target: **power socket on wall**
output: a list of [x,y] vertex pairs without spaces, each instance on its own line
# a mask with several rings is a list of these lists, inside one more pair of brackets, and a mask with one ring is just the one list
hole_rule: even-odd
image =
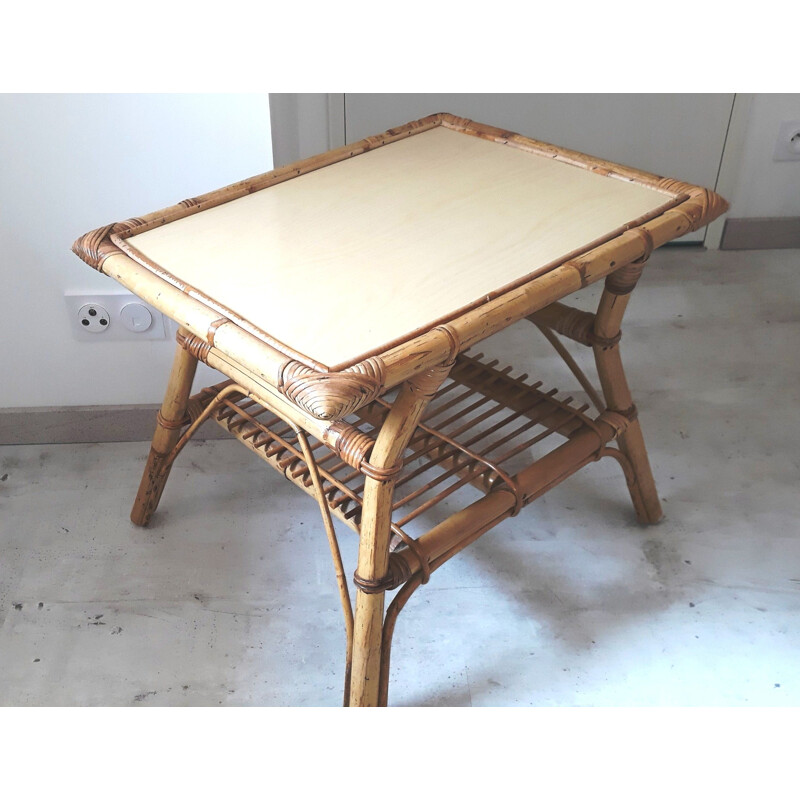
[[780,126],[779,133],[773,156],[774,161],[800,160],[800,120],[783,121]]
[[107,341],[162,340],[166,338],[171,327],[161,313],[131,293],[111,293],[109,294],[66,294],[65,299],[67,310],[69,327],[75,340],[85,342]]

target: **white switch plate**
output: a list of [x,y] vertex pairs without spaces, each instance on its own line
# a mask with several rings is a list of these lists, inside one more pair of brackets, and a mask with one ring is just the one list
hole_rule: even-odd
[[[74,339],[82,342],[163,340],[167,338],[167,327],[164,316],[160,312],[131,293],[88,294],[66,293],[65,298],[68,325]],[[152,324],[146,330],[135,332],[130,330],[123,324],[120,314],[122,308],[131,303],[136,303],[145,307],[152,316]],[[80,321],[80,309],[89,304],[106,310],[109,321],[106,331],[94,332],[84,329]]]

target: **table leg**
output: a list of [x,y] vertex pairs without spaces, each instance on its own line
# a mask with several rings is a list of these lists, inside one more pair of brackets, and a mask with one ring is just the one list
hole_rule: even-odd
[[607,407],[633,418],[626,431],[619,436],[618,443],[620,450],[629,460],[634,479],[628,489],[639,521],[645,523],[655,523],[662,519],[663,514],[648,457],[640,424],[635,417],[636,410],[624,371],[619,348],[620,325],[632,291],[641,273],[643,264],[632,264],[607,278],[596,316],[594,331],[596,339],[593,347],[598,374]]
[[186,414],[188,401],[198,360],[178,343],[176,350],[165,396],[157,417],[157,423],[147,462],[131,514],[131,520],[137,525],[143,526],[147,525],[158,504],[170,471],[165,462],[179,438]]
[[351,684],[349,701],[351,706],[375,706],[379,704],[382,635],[385,589],[381,587],[388,569],[391,514],[396,468],[425,408],[449,372],[451,365],[430,369],[406,382],[381,429],[369,458],[370,469],[375,476],[366,478],[360,535],[357,571],[355,581],[357,587]]

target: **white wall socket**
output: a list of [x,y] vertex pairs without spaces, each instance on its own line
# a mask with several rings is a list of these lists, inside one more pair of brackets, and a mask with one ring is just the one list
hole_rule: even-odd
[[131,293],[92,294],[75,294],[67,293],[65,297],[69,326],[74,338],[79,341],[108,341],[161,340],[167,337],[168,328],[164,316],[154,308]]
[[783,121],[780,126],[779,133],[773,157],[774,161],[800,160],[800,120]]

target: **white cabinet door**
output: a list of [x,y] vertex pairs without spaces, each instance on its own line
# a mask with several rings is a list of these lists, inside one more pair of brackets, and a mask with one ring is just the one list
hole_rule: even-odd
[[[734,99],[733,94],[451,94],[346,94],[344,102],[345,142],[350,143],[400,124],[440,111],[448,112],[612,161],[710,188],[715,188]],[[704,229],[683,237],[680,241],[702,243],[705,233]]]

